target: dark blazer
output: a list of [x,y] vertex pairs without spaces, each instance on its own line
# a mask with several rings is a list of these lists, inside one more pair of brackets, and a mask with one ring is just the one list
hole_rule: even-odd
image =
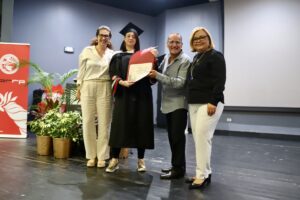
[[218,102],[224,103],[224,96],[223,92],[225,88],[226,76],[226,66],[224,57],[222,53],[213,49],[201,54],[196,54],[195,56],[189,72],[188,89],[188,104],[201,104],[210,103],[217,106]]

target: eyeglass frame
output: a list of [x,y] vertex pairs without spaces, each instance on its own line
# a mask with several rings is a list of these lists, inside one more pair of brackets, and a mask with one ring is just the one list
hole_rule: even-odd
[[206,36],[194,37],[192,39],[193,42],[197,40],[203,41],[204,39],[208,37],[208,35],[204,35]]
[[167,41],[167,44],[170,45],[174,44],[177,45],[182,45],[182,42],[180,41]]
[[104,38],[110,38],[112,37],[108,34],[98,34],[99,37]]

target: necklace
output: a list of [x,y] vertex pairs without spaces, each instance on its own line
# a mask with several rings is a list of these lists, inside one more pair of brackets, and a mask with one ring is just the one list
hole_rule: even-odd
[[204,56],[206,52],[202,53],[199,57],[198,56],[197,54],[198,59],[197,57],[192,63],[191,68],[191,80],[193,80],[193,71],[195,67],[195,65],[201,61]]

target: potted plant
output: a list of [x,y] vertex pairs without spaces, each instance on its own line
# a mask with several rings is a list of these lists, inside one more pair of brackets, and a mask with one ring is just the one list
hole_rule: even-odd
[[82,138],[82,133],[81,129],[82,121],[80,113],[77,111],[69,111],[61,113],[58,109],[54,109],[49,111],[49,112],[45,114],[45,118],[47,118],[47,126],[49,126],[49,131],[53,139],[53,145],[54,157],[57,158],[68,158],[70,154],[71,146],[72,142],[78,142],[83,139]]
[[37,148],[37,154],[39,155],[43,155],[47,156],[52,154],[52,138],[49,134],[47,130],[46,125],[44,118],[39,118],[35,120],[30,122],[29,123],[30,130],[36,134]]
[[31,131],[37,135],[37,148],[38,154],[43,155],[47,154],[40,152],[40,148],[41,144],[40,140],[46,140],[52,144],[51,139],[43,139],[47,137],[39,137],[42,136],[56,136],[58,134],[57,130],[63,128],[58,128],[58,126],[62,127],[61,122],[62,114],[65,110],[64,100],[65,94],[63,86],[68,79],[78,72],[78,69],[73,69],[62,75],[55,73],[48,73],[43,70],[40,66],[34,63],[26,61],[22,61],[21,66],[25,66],[29,64],[32,68],[34,70],[34,74],[30,76],[28,84],[40,84],[42,87],[43,93],[41,101],[35,106],[31,108],[31,112],[34,116],[33,121],[29,122],[29,126]]
[[67,80],[78,72],[78,69],[72,69],[62,75],[58,73],[50,73],[46,72],[38,65],[34,63],[30,62],[23,61],[21,65],[27,65],[29,64],[34,70],[34,74],[30,76],[30,78],[28,82],[28,84],[39,84],[41,85],[44,92],[42,97],[42,101],[34,108],[33,114],[37,116],[38,117],[44,114],[49,110],[53,109],[57,107],[61,107],[64,111],[65,93],[64,86]]

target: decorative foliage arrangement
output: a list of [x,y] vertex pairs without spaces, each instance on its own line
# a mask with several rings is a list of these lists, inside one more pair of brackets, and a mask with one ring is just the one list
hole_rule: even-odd
[[50,136],[54,138],[69,138],[73,140],[75,142],[77,142],[82,139],[82,128],[81,130],[82,119],[80,113],[77,111],[70,111],[62,113],[57,108],[55,109],[50,110],[46,113],[42,117],[29,122],[29,125],[31,129],[36,135],[43,136]]
[[82,121],[80,113],[77,111],[69,111],[65,112],[64,106],[65,102],[65,90],[63,86],[68,79],[78,72],[78,69],[73,69],[62,75],[55,73],[48,73],[44,71],[41,67],[36,64],[29,62],[23,64],[29,64],[34,69],[34,73],[29,80],[27,84],[32,84],[36,83],[41,85],[44,92],[42,97],[42,101],[38,104],[34,111],[32,111],[35,116],[34,120],[28,123],[31,131],[37,135],[44,136],[51,136],[54,138],[69,138],[76,142],[82,139],[82,131],[81,127]]
[[30,62],[23,62],[22,65],[27,65],[29,64],[34,70],[34,74],[30,76],[30,78],[28,82],[28,84],[36,84],[36,83],[41,85],[43,90],[44,90],[44,93],[42,97],[42,101],[36,106],[38,107],[34,109],[37,111],[33,113],[37,118],[42,116],[50,110],[59,107],[61,107],[64,102],[65,93],[63,92],[65,91],[63,86],[67,80],[78,72],[78,69],[73,69],[61,75],[58,73],[50,73],[46,72],[38,65],[34,63]]

